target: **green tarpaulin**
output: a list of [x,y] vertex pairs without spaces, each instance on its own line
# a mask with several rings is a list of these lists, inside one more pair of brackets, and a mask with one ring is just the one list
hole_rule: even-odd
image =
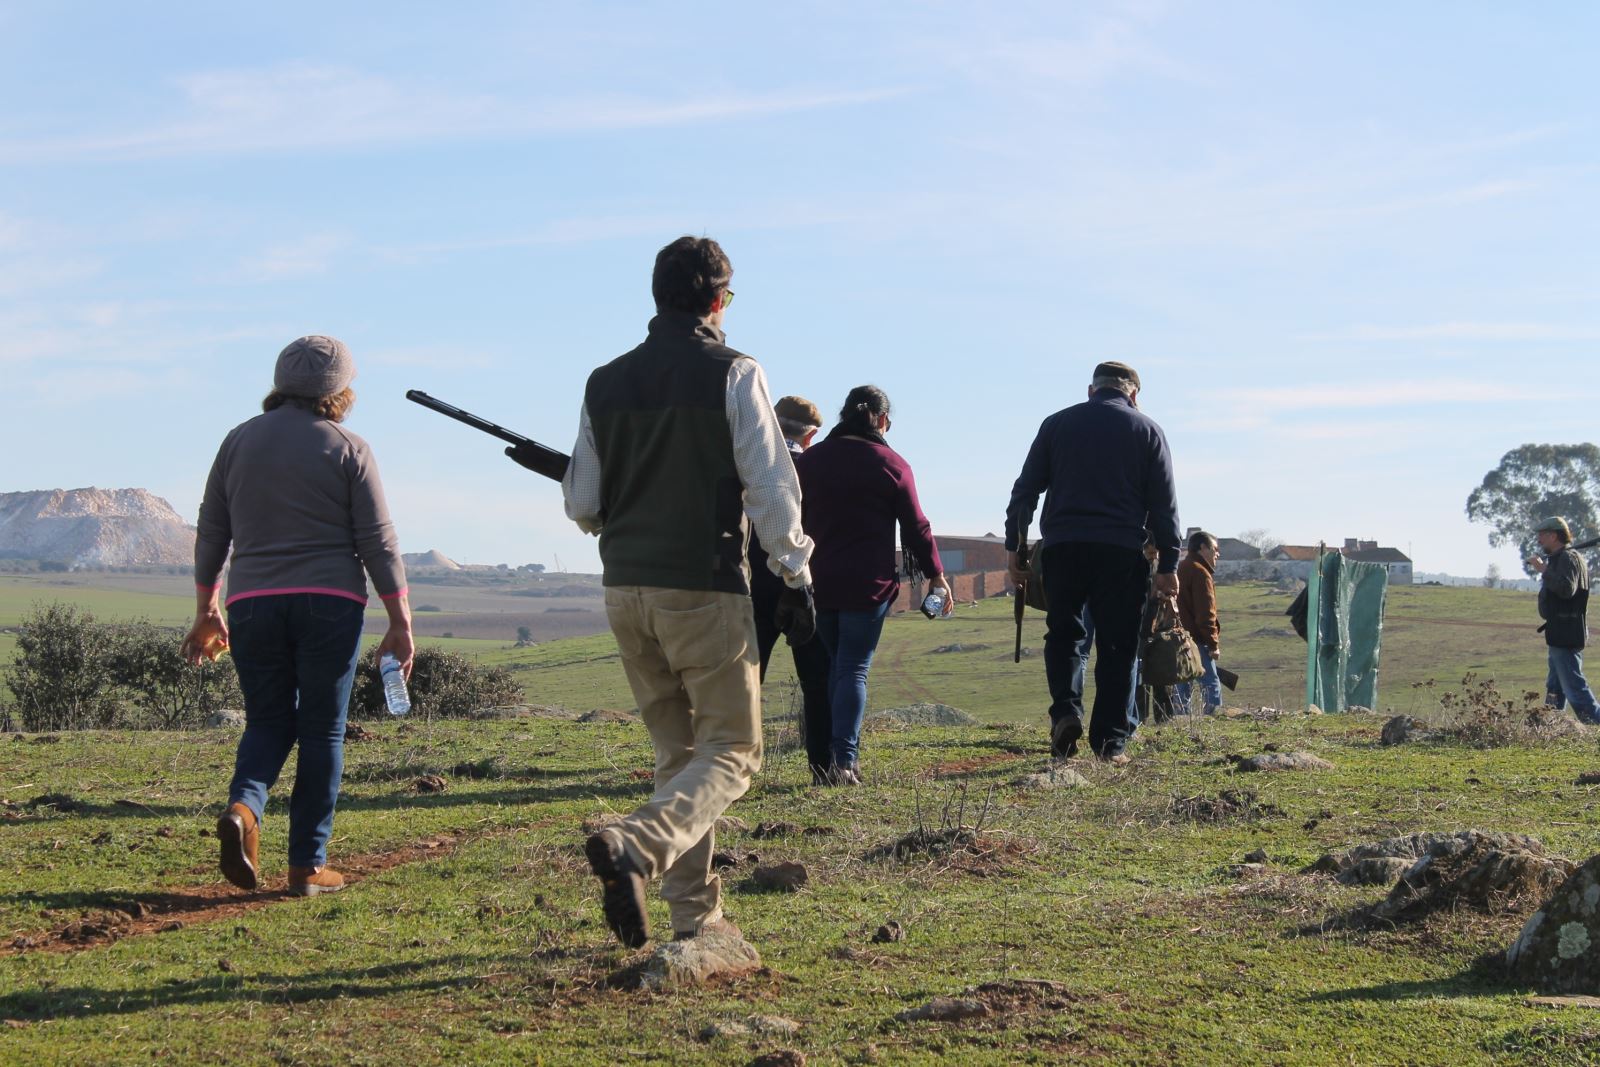
[[1347,560],[1337,552],[1324,553],[1310,579],[1308,589],[1308,643],[1307,702],[1331,713],[1352,707],[1376,708],[1382,627],[1388,574],[1383,566]]

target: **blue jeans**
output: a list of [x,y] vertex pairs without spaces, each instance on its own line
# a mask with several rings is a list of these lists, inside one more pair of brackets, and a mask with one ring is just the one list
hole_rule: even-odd
[[359,602],[331,595],[298,593],[252,597],[236,601],[227,608],[231,649],[245,703],[246,725],[238,747],[229,801],[246,805],[260,819],[269,794],[293,746],[299,745],[295,781],[291,792],[288,859],[292,867],[323,867],[340,785],[347,708],[360,649],[365,607]]
[[[1204,699],[1204,710],[1206,714],[1213,714],[1222,704],[1222,691],[1216,665],[1209,649],[1205,645],[1198,646],[1204,670],[1197,682]],[[1176,686],[1176,694],[1180,710],[1187,711],[1190,705],[1191,682],[1183,682]]]
[[830,656],[829,691],[832,719],[831,755],[834,767],[855,767],[858,761],[859,737],[867,699],[867,680],[871,663],[892,601],[886,601],[869,611],[818,611],[817,632]]
[[1554,697],[1554,704],[1558,709],[1569,702],[1579,721],[1593,725],[1600,724],[1600,709],[1583,673],[1582,649],[1549,646],[1548,653],[1547,691]]

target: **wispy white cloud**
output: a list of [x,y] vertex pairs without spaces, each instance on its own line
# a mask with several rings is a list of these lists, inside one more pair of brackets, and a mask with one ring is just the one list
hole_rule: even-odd
[[342,67],[296,63],[269,68],[218,71],[185,75],[175,81],[184,100],[176,115],[165,122],[112,131],[82,133],[52,140],[0,140],[0,160],[128,159],[191,155],[339,149],[380,144],[522,136],[571,131],[669,126],[732,120],[876,102],[905,94],[905,89],[801,90],[661,99],[656,97],[596,96],[567,99],[516,99],[455,91],[437,85],[406,82]]
[[350,245],[350,238],[340,233],[317,233],[290,241],[275,243],[242,264],[242,273],[251,280],[266,281],[289,280],[328,273],[335,256]]
[[1354,411],[1390,408],[1421,408],[1454,405],[1492,404],[1538,400],[1547,395],[1547,389],[1504,380],[1488,381],[1412,380],[1387,379],[1376,376],[1363,383],[1331,383],[1239,388],[1213,393],[1212,401],[1227,410],[1246,413],[1264,413],[1317,410],[1343,410]]
[[1404,326],[1358,325],[1334,334],[1319,335],[1318,339],[1369,341],[1418,341],[1441,340],[1495,342],[1551,342],[1600,340],[1600,328],[1551,323],[1521,322],[1482,322],[1456,321]]

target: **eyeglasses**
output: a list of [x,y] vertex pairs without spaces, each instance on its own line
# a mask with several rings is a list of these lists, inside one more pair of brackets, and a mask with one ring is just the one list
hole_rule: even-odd
[[723,292],[721,304],[722,309],[726,309],[732,302],[735,295],[734,290],[728,289]]

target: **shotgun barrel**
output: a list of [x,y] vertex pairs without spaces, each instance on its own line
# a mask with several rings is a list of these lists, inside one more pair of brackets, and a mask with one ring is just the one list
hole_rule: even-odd
[[527,469],[556,481],[561,481],[570,462],[568,455],[431,396],[424,391],[407,390],[406,399],[506,442],[505,454],[515,462]]

